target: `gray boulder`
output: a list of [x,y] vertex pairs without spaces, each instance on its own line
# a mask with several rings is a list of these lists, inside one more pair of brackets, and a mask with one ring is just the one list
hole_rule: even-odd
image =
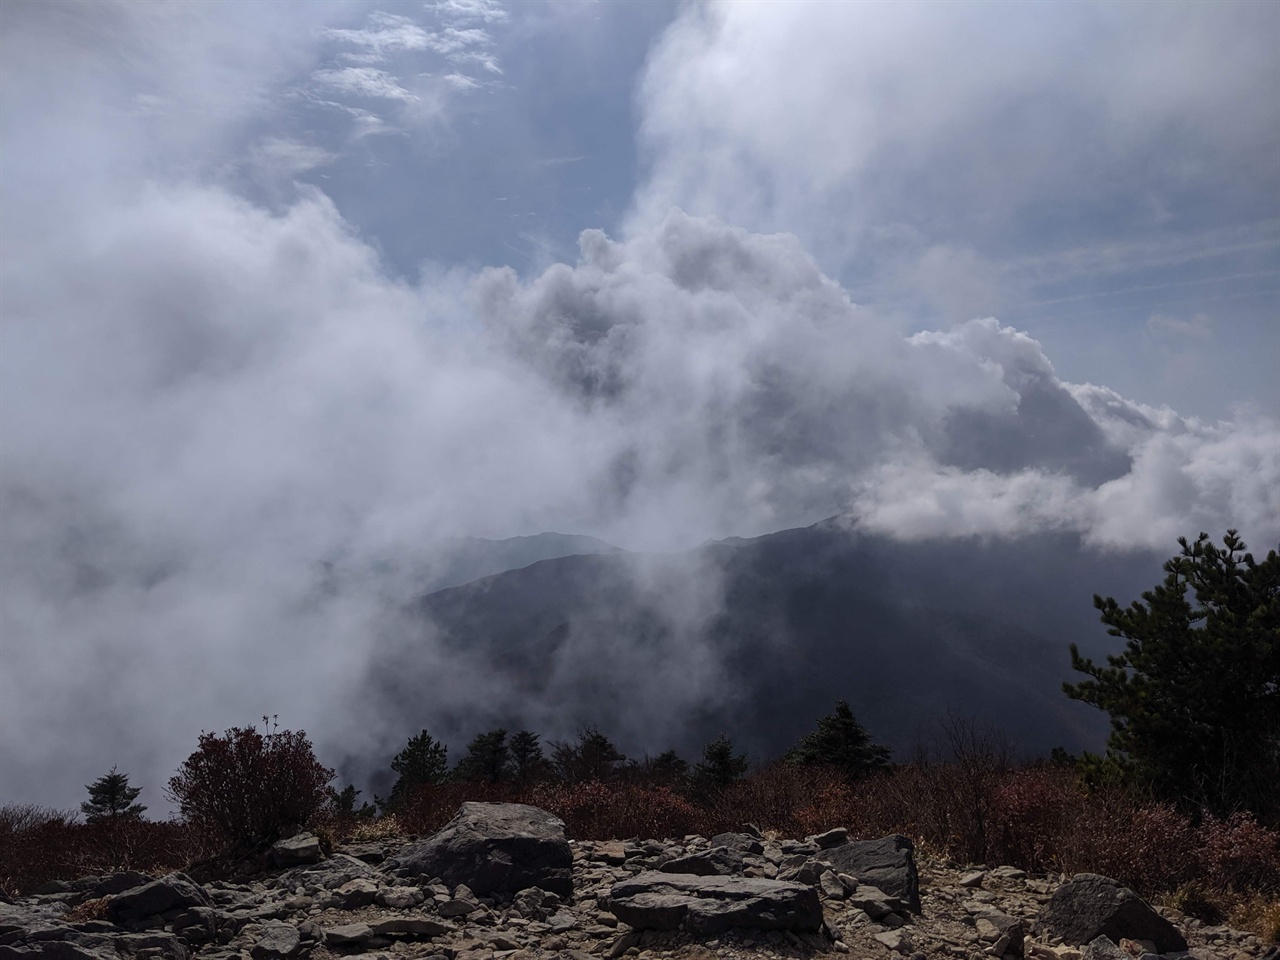
[[324,856],[320,839],[310,833],[304,832],[274,843],[269,852],[269,861],[274,867],[283,868],[319,863]]
[[532,886],[568,897],[572,895],[572,853],[564,833],[564,823],[544,810],[523,804],[466,802],[446,826],[430,838],[407,847],[382,868],[403,877],[438,877],[451,886],[464,884],[477,895],[505,898]]
[[673,859],[662,864],[659,868],[660,872],[669,873],[690,874],[700,876],[728,876],[741,874],[744,866],[743,853],[724,847],[717,847],[710,851],[696,853]]
[[106,906],[107,917],[113,922],[123,925],[134,924],[154,916],[198,906],[213,906],[212,902],[203,889],[183,873],[174,873],[126,891],[112,898]]
[[90,896],[94,898],[119,894],[144,885],[154,880],[152,876],[136,871],[127,871],[118,873],[102,879],[96,883],[90,892]]
[[269,921],[264,926],[263,932],[250,951],[253,960],[283,960],[297,956],[302,950],[302,940],[299,930],[291,924],[278,921]]
[[712,837],[710,843],[713,848],[724,847],[737,852],[751,854],[762,854],[764,848],[757,837],[747,833],[722,833]]
[[609,908],[619,920],[638,929],[671,930],[681,928],[699,935],[717,935],[734,928],[815,932],[822,927],[823,913],[816,889],[802,884],[748,878],[712,877],[646,872],[613,886],[609,896]]
[[1186,939],[1170,922],[1159,915],[1134,892],[1109,878],[1093,874],[1078,874],[1069,881],[1061,885],[1041,910],[1038,919],[1038,927],[1044,935],[1060,937],[1064,942],[1074,945],[1090,944],[1100,937],[1106,937],[1115,944],[1123,938],[1151,941],[1162,954],[1187,950]]
[[822,850],[822,860],[832,865],[837,872],[853,875],[863,884],[877,887],[886,894],[904,901],[911,912],[921,914],[918,874],[911,840],[902,835],[891,835],[876,840],[848,842]]

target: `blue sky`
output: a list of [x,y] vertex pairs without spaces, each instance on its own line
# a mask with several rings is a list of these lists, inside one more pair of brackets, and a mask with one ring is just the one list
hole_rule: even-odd
[[[669,203],[752,229],[796,233],[822,267],[859,301],[892,314],[907,329],[931,329],[991,314],[1039,338],[1065,378],[1109,385],[1133,398],[1216,419],[1244,404],[1274,417],[1280,409],[1273,371],[1280,354],[1280,189],[1276,174],[1275,15],[1264,5],[1185,5],[1179,11],[1109,11],[1102,7],[896,11],[875,4],[722,9],[656,4],[408,4],[299,9],[294,20],[297,66],[267,77],[261,103],[228,129],[223,147],[235,189],[262,202],[288,203],[293,182],[320,188],[395,272],[413,276],[421,267],[509,265],[526,274],[576,257],[577,235],[586,228],[625,233],[628,217],[661,215]],[[712,67],[751,89],[705,82]]]
[[[136,746],[122,768],[170,770],[194,716],[211,729],[281,706],[324,733],[315,705],[345,694],[389,598],[413,594],[408,581],[318,600],[317,565],[339,565],[355,578],[439,561],[450,537],[582,533],[641,550],[682,550],[710,537],[753,536],[842,514],[851,527],[906,539],[1074,533],[1092,550],[1172,550],[1177,536],[1236,527],[1257,548],[1280,537],[1280,6],[1260,3],[600,3],[534,2],[48,3],[0,3],[0,529],[0,754],[21,759],[24,780],[79,792],[101,755],[101,738],[74,745],[84,727]],[[194,675],[181,704],[150,695]]]

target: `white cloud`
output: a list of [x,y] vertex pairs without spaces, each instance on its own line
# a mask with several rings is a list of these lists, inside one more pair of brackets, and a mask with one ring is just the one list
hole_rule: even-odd
[[342,68],[317,70],[312,76],[313,81],[321,86],[343,94],[366,98],[394,100],[408,102],[417,98],[401,85],[391,73],[372,67],[346,67]]
[[375,10],[368,18],[368,26],[362,29],[329,29],[322,32],[325,38],[361,48],[361,52],[345,56],[366,57],[373,62],[384,60],[389,53],[426,50],[431,47],[432,36],[409,18]]
[[[1269,42],[1279,25],[1275,7],[1245,3],[1124,7],[1089,3],[1032,7],[974,4],[707,4],[688,5],[651,54],[638,96],[649,176],[635,200],[634,223],[652,225],[673,205],[756,229],[794,231],[836,273],[856,263],[859,278],[875,268],[877,299],[912,298],[898,279],[920,271],[939,284],[922,305],[962,320],[974,303],[993,309],[984,274],[1000,274],[1008,296],[1023,296],[1034,283],[1202,259],[1258,242],[1276,248],[1275,222],[1225,224],[1168,213],[1175,200],[1224,190],[1252,191],[1251,217],[1270,222],[1263,205],[1280,187],[1274,159],[1280,149],[1280,67]],[[914,239],[885,248],[881,237],[893,230]],[[976,269],[946,273],[968,260]]]
[[443,17],[454,20],[477,20],[489,23],[498,23],[507,21],[510,17],[504,7],[495,0],[438,0],[428,6]]
[[[669,209],[647,209],[622,241],[586,230],[579,260],[523,279],[510,270],[426,271],[418,283],[394,278],[325,196],[308,188],[269,211],[215,182],[187,158],[227,145],[270,79],[256,74],[214,94],[234,43],[205,65],[176,62],[201,44],[191,38],[141,86],[99,91],[103,54],[38,58],[22,51],[21,30],[7,32],[4,80],[19,107],[5,130],[4,198],[0,362],[0,620],[7,664],[0,680],[0,756],[74,795],[116,744],[122,767],[155,784],[190,747],[192,728],[249,723],[266,710],[333,742],[349,736],[339,703],[403,584],[332,596],[319,589],[318,564],[335,559],[357,566],[418,557],[447,535],[507,536],[555,528],[658,550],[807,523],[844,510],[864,526],[906,537],[1076,531],[1095,544],[1169,546],[1174,536],[1238,525],[1256,546],[1277,536],[1280,432],[1270,419],[1208,425],[1094,386],[1064,383],[1035,338],[990,318],[904,338],[894,320],[855,304],[794,233],[761,233]],[[816,23],[746,6],[688,14],[654,60],[660,66],[687,39],[690,64],[646,88],[650,144],[686,134],[706,156],[661,157],[647,203],[665,196],[728,198],[747,214],[816,209],[845,189],[845,176],[880,162],[859,128],[930,160],[934,138],[913,126],[922,117],[942,126],[976,83],[961,60],[943,62],[958,88],[932,103],[933,83],[904,76],[904,118],[882,103],[855,107],[853,130],[817,124],[784,85],[824,75],[877,81],[902,49],[879,7],[810,8]],[[462,72],[411,83],[388,69],[315,64],[315,51],[291,51],[292,69],[348,96],[387,100],[398,113],[437,111]],[[876,238],[935,252],[920,262],[942,292],[972,278],[971,302],[984,302],[982,260],[899,219],[877,224]],[[327,152],[304,139],[255,132],[247,158],[284,175],[328,162]],[[816,28],[864,8],[872,28],[844,66]],[[192,108],[154,158],[145,118],[121,126],[138,104],[177,116]],[[799,178],[774,194],[735,172],[787,156]],[[739,82],[742,95],[723,118],[669,116],[682,97],[702,111]],[[934,28],[914,8],[909,25],[926,37],[967,25],[975,14],[947,12]],[[744,75],[743,51],[798,70],[797,78]],[[417,51],[402,39],[340,40],[383,56]],[[455,33],[449,56],[475,56],[486,48],[478,34]],[[366,109],[336,102],[369,129],[391,127]],[[457,697],[487,689],[484,675],[464,676]],[[814,42],[813,61],[769,52]],[[174,71],[173,100],[144,98]],[[172,7],[144,7],[123,17],[179,16]],[[287,22],[251,43],[288,42]],[[422,658],[455,663],[425,637]],[[492,23],[488,5],[449,4]],[[1015,77],[1036,72],[1015,49]]]
[[1213,339],[1213,319],[1205,313],[1198,313],[1188,318],[1182,318],[1157,312],[1148,318],[1146,327],[1149,334],[1158,340],[1169,342],[1183,343],[1191,341],[1202,341]]
[[285,137],[265,137],[250,149],[250,163],[262,174],[269,178],[288,177],[331,163],[336,157],[332,152],[311,144]]

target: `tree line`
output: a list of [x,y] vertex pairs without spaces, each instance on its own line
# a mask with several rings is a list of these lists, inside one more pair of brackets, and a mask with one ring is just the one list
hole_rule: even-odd
[[[1087,780],[1124,783],[1188,810],[1223,816],[1246,811],[1272,824],[1280,817],[1280,643],[1280,557],[1274,549],[1257,562],[1233,529],[1218,547],[1203,533],[1193,542],[1180,538],[1180,553],[1164,563],[1165,580],[1124,608],[1112,597],[1093,597],[1107,631],[1127,643],[1102,666],[1070,649],[1070,665],[1087,679],[1063,685],[1065,694],[1109,713],[1113,729],[1104,754],[1075,758],[1055,750],[1057,761],[1076,765]],[[188,822],[202,823],[229,839],[265,838],[327,806],[341,815],[370,817],[397,810],[419,790],[452,782],[527,785],[552,779],[571,784],[618,780],[665,786],[696,794],[727,788],[747,775],[748,763],[725,734],[706,744],[701,759],[691,764],[672,751],[634,761],[594,726],[581,729],[574,740],[544,744],[534,731],[499,728],[475,736],[456,765],[450,768],[447,747],[422,729],[390,761],[396,779],[389,795],[356,805],[361,792],[352,784],[333,790],[334,771],[318,762],[304,731],[279,730],[264,717],[264,728],[232,728],[221,736],[207,732],[168,784],[167,795]],[[850,783],[890,768],[890,752],[874,741],[843,700],[783,757],[784,764],[829,768]],[[146,808],[136,802],[140,792],[115,768],[91,785],[82,811],[91,822],[139,819]]]

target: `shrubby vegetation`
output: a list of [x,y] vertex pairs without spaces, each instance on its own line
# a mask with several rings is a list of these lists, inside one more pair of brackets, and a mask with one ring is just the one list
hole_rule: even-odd
[[202,732],[197,750],[189,756],[169,782],[167,795],[196,834],[207,841],[253,846],[266,844],[280,837],[287,828],[309,824],[325,805],[334,771],[318,763],[305,732],[274,729],[263,734],[253,726],[229,729],[223,736]]
[[115,769],[89,786],[83,824],[71,813],[21,805],[0,808],[0,889],[25,894],[47,880],[122,869],[169,870],[231,845],[259,848],[292,826],[310,826],[333,838],[426,834],[444,825],[464,800],[525,802],[563,818],[570,836],[590,839],[711,835],[751,824],[797,838],[841,824],[863,838],[898,832],[913,837],[923,854],[966,863],[1005,863],[1036,871],[1103,873],[1211,923],[1228,918],[1280,940],[1280,823],[1274,775],[1280,771],[1280,564],[1274,551],[1258,564],[1231,531],[1219,550],[1203,535],[1166,564],[1167,580],[1129,607],[1095,597],[1104,624],[1129,643],[1102,668],[1071,650],[1072,666],[1089,677],[1065,691],[1112,714],[1113,730],[1108,756],[1073,758],[1058,750],[1050,760],[1017,764],[1009,745],[968,717],[944,718],[940,750],[919,749],[909,762],[894,764],[842,700],[778,762],[753,768],[726,734],[713,739],[692,766],[673,751],[631,760],[597,727],[586,727],[571,741],[550,743],[548,757],[536,732],[497,729],[477,735],[451,771],[446,747],[423,729],[389,763],[398,776],[389,798],[359,805],[354,784],[336,791],[304,732],[233,728],[221,736],[206,733],[168,785],[183,820],[159,823],[142,820],[137,790]]

